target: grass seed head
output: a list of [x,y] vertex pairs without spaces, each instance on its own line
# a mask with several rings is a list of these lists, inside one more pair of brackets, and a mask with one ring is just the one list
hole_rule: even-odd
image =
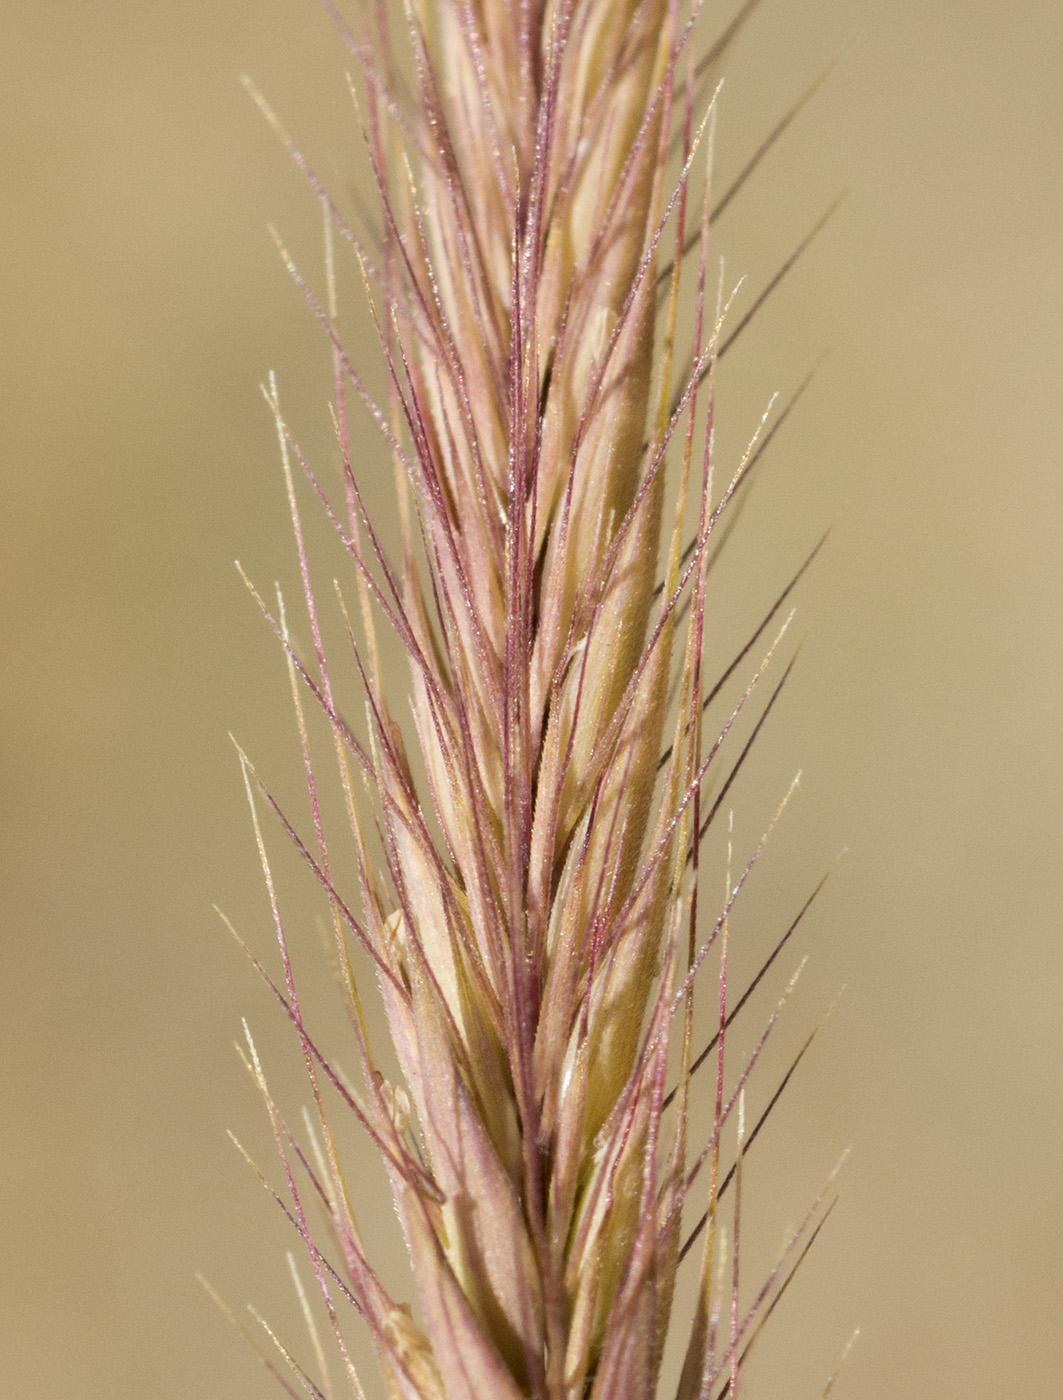
[[[388,375],[388,404],[374,404],[338,337],[330,244],[328,308],[305,292],[333,342],[346,509],[333,509],[282,420],[276,386],[269,390],[285,460],[315,654],[305,661],[278,622],[292,674],[316,834],[307,844],[281,819],[328,895],[364,1086],[358,1097],[341,1081],[303,1023],[278,907],[274,906],[286,980],[273,987],[300,1035],[318,1118],[316,1156],[296,1147],[266,1090],[292,1204],[354,1394],[362,1394],[338,1305],[350,1300],[366,1323],[389,1393],[404,1400],[647,1400],[658,1391],[683,1241],[683,1208],[694,1188],[709,1225],[678,1400],[708,1395],[721,1375],[733,1391],[755,1320],[724,1321],[737,1297],[738,1227],[727,1263],[720,1212],[722,1140],[734,1101],[723,1098],[728,914],[752,864],[729,883],[724,913],[698,938],[701,842],[743,755],[710,808],[704,796],[763,666],[732,710],[707,730],[703,648],[706,578],[719,522],[754,454],[753,447],[713,505],[715,367],[724,317],[707,306],[709,195],[700,188],[705,79],[692,12],[669,0],[418,0],[399,17],[380,6],[364,35],[344,31],[365,79],[360,107],[380,200],[380,240],[364,247],[326,200],[327,215],[356,248]],[[357,738],[335,699],[292,486],[292,459],[301,463],[345,544],[361,601],[362,633],[348,632],[366,695],[367,731]],[[382,1153],[412,1264],[417,1312],[391,1298],[365,1255],[326,1108],[326,1081],[357,1114]],[[388,559],[361,501],[348,406],[360,397],[394,455],[402,532],[402,565]],[[716,1104],[709,1143],[691,1169],[688,1150],[695,974],[711,953],[720,963]],[[332,733],[354,839],[360,902],[341,893],[350,880],[330,852],[300,694],[307,688]],[[388,1085],[376,1065],[348,947],[355,939],[373,961],[403,1085]],[[417,761],[379,657],[376,628],[392,628],[408,655]],[[326,1207],[333,1239],[317,1244],[302,1203],[308,1188]],[[351,774],[360,772],[374,805],[379,855],[354,796]],[[690,344],[677,343],[678,309],[685,300],[693,326]],[[247,784],[277,807],[248,765]]]

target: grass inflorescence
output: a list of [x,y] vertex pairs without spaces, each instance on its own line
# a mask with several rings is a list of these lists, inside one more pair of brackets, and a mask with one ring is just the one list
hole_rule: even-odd
[[[755,1114],[746,1089],[796,974],[735,1070],[725,1056],[733,1025],[788,943],[811,898],[744,988],[728,977],[731,916],[793,785],[754,848],[716,869],[706,837],[727,825],[732,786],[792,667],[790,580],[722,676],[707,673],[707,581],[751,473],[793,404],[770,405],[737,461],[716,462],[716,367],[748,323],[710,252],[712,223],[802,105],[785,114],[729,190],[713,191],[711,160],[720,61],[755,5],[748,2],[710,48],[699,39],[700,0],[419,0],[397,17],[381,4],[358,33],[332,12],[358,72],[358,109],[379,200],[372,233],[359,237],[260,97],[325,209],[329,251],[320,295],[280,248],[332,348],[340,491],[332,493],[287,426],[275,382],[269,384],[297,543],[309,646],[296,647],[282,601],[259,600],[287,655],[311,807],[305,835],[241,754],[280,950],[280,977],[255,960],[297,1032],[313,1105],[306,1132],[296,1133],[274,1100],[250,1035],[246,1061],[267,1102],[285,1177],[276,1199],[303,1239],[323,1313],[303,1297],[316,1363],[304,1366],[281,1340],[269,1364],[290,1394],[338,1395],[325,1354],[330,1330],[352,1395],[366,1394],[348,1338],[356,1320],[369,1337],[387,1394],[407,1400],[699,1400],[736,1394],[749,1350],[815,1236],[829,1186],[764,1279],[740,1279],[742,1162],[790,1074]],[[260,819],[269,808],[326,894],[361,1085],[356,1091],[319,1045],[303,1012]],[[333,1121],[337,1110],[357,1118],[386,1172],[410,1259],[415,1306],[390,1295],[366,1250]],[[386,372],[386,396],[376,400],[338,332],[334,240],[356,259]],[[314,592],[296,485],[304,477],[347,554],[349,578],[328,601]],[[392,559],[362,497],[366,422],[393,458],[400,545]],[[325,817],[311,725],[318,716],[331,736],[350,837],[339,857]],[[324,612],[341,619],[362,694],[339,695]],[[375,980],[394,1051],[387,1077],[362,998]],[[385,632],[405,651],[408,683],[387,675]],[[675,1320],[678,1270],[689,1255],[698,1280]],[[695,1130],[695,1101],[709,1105],[707,1129]]]

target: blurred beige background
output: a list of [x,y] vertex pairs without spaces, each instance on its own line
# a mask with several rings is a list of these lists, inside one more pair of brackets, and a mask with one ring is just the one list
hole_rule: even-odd
[[[719,230],[729,272],[760,283],[842,187],[850,198],[729,364],[720,402],[736,441],[775,387],[786,393],[827,348],[831,351],[751,500],[745,523],[750,594],[723,630],[748,620],[832,519],[834,539],[800,596],[807,642],[784,713],[769,733],[739,818],[748,837],[798,764],[806,776],[748,916],[776,929],[820,871],[849,849],[801,941],[813,960],[791,1017],[795,1044],[842,984],[848,989],[749,1178],[747,1207],[774,1241],[816,1191],[842,1146],[854,1144],[838,1211],[774,1324],[752,1392],[816,1397],[854,1325],[864,1329],[835,1395],[968,1400],[1057,1394],[1063,1369],[1063,1122],[1061,768],[1063,437],[1063,12],[1054,0],[1016,7],[1001,0],[765,0],[729,65],[718,143],[720,174],[733,173],[805,83],[855,34],[849,57]],[[272,429],[256,384],[273,367],[303,438],[327,443],[328,357],[265,232],[272,220],[316,270],[319,211],[236,80],[251,72],[336,189],[345,189],[358,139],[344,90],[345,53],[312,0],[8,3],[0,11],[3,484],[0,511],[0,859],[3,871],[0,1189],[0,1394],[44,1400],[245,1400],[277,1393],[194,1283],[200,1268],[238,1309],[250,1298],[289,1327],[288,1235],[223,1134],[231,1126],[273,1167],[260,1109],[230,1045],[247,1013],[277,1066],[296,1053],[210,907],[221,904],[263,951],[270,931],[228,728],[286,785],[296,771],[283,668],[231,565],[238,555],[262,584],[294,577]],[[308,912],[299,932],[312,963],[316,938]]]

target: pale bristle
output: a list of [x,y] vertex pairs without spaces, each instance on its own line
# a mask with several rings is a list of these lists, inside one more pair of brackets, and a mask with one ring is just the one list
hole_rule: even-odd
[[[716,361],[738,330],[709,257],[715,73],[752,3],[705,56],[690,11],[669,0],[417,1],[401,19],[403,63],[381,7],[372,36],[343,31],[364,79],[359,105],[380,200],[379,245],[362,246],[288,141],[326,207],[328,295],[323,305],[283,254],[334,346],[336,428],[345,466],[345,507],[335,510],[292,436],[270,383],[302,571],[313,655],[297,653],[281,606],[272,621],[288,655],[315,830],[304,841],[242,755],[249,795],[270,805],[327,894],[363,1085],[356,1094],[321,1052],[303,1016],[257,814],[254,821],[280,943],[283,978],[270,984],[299,1032],[317,1120],[302,1146],[277,1109],[249,1035],[247,1064],[268,1104],[290,1198],[284,1208],[302,1236],[352,1394],[364,1394],[346,1338],[351,1304],[367,1328],[389,1394],[408,1400],[645,1400],[661,1392],[678,1265],[702,1236],[701,1284],[680,1336],[670,1392],[683,1400],[737,1391],[744,1358],[802,1250],[808,1221],[763,1287],[739,1290],[740,1172],[765,1117],[746,1116],[746,1086],[778,1011],[724,1090],[726,1032],[747,1002],[728,989],[729,917],[771,830],[724,873],[703,870],[702,848],[749,747],[728,756],[730,730],[758,707],[759,681],[788,639],[785,589],[734,664],[739,693],[723,708],[703,656],[708,571],[739,489],[784,415],[769,409],[739,462],[714,463]],[[325,1108],[328,1082],[367,1130],[387,1173],[412,1264],[412,1308],[388,1295],[362,1245],[358,1209]],[[365,691],[359,699],[334,694],[297,504],[294,470],[304,470],[349,552],[358,626],[339,600]],[[337,334],[332,225],[357,254],[388,375],[388,405],[376,405]],[[352,394],[368,406],[395,461],[403,563],[391,563],[364,508],[346,412]],[[302,699],[308,691],[332,732],[357,869],[340,869],[327,840]],[[347,945],[354,941],[373,963],[403,1083],[388,1084],[378,1069]],[[693,1074],[707,1061],[716,1069],[709,1140],[688,1142]],[[414,717],[384,674],[376,631],[388,627],[407,651]],[[695,1043],[693,1003],[709,961],[719,974],[715,1038],[706,1050]],[[281,1348],[303,1391],[334,1396],[335,1381],[314,1380]],[[331,1238],[315,1240],[307,1196],[330,1217]],[[340,715],[367,710],[364,740]],[[324,1374],[324,1340],[311,1322],[312,1349]],[[797,925],[800,914],[755,979],[759,983]],[[342,894],[358,878],[360,908]]]

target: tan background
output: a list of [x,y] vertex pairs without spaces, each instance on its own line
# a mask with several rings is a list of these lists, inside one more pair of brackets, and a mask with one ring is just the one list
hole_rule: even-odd
[[[791,695],[739,806],[738,831],[748,840],[798,763],[806,778],[743,928],[776,928],[821,869],[849,850],[801,944],[814,958],[791,1017],[794,1045],[843,982],[849,988],[761,1158],[750,1162],[747,1209],[773,1242],[851,1142],[841,1204],[750,1383],[761,1395],[816,1396],[854,1324],[864,1329],[836,1395],[972,1400],[1057,1394],[1063,1359],[1063,1141],[1060,637],[1063,410],[1063,14],[1055,1],[1018,6],[998,0],[766,0],[730,66],[719,139],[721,172],[733,171],[804,84],[855,32],[856,48],[719,234],[729,270],[758,284],[842,186],[850,199],[730,365],[721,400],[731,440],[740,438],[771,389],[788,390],[827,347],[832,351],[752,500],[745,528],[748,592],[719,593],[723,629],[740,627],[833,518],[832,546],[801,595],[807,643]],[[0,1156],[0,1394],[47,1400],[266,1396],[274,1393],[192,1280],[200,1267],[239,1308],[250,1298],[291,1327],[283,1229],[223,1134],[232,1126],[273,1166],[258,1106],[229,1044],[249,1013],[278,1067],[296,1053],[210,909],[218,901],[265,950],[270,931],[227,728],[287,784],[294,751],[282,667],[230,563],[238,554],[262,583],[294,573],[270,425],[255,385],[274,366],[305,438],[326,441],[327,357],[264,232],[271,219],[316,268],[318,211],[236,81],[249,70],[340,190],[357,141],[344,90],[345,55],[315,5],[297,0],[8,4],[0,12],[3,484],[0,511],[0,860],[3,870]],[[316,946],[309,912],[298,923],[308,961]]]

